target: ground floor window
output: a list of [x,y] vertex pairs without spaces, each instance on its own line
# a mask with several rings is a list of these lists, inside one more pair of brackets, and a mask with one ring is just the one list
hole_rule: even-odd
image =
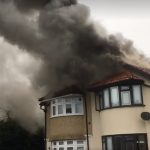
[[85,140],[67,140],[65,141],[53,141],[52,144],[52,150],[86,150],[86,145]]
[[147,141],[147,135],[145,134],[122,134],[124,135],[119,135],[103,136],[102,139],[102,144],[103,150],[148,150]]

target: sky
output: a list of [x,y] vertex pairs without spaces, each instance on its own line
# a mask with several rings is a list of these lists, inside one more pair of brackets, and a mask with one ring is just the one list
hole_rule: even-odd
[[101,24],[107,29],[108,33],[115,33],[113,34],[119,33],[123,34],[124,37],[133,41],[135,46],[139,51],[143,53],[148,57],[150,57],[150,42],[149,44],[150,38],[150,1],[148,0],[125,0],[127,1],[121,0],[79,0],[79,2],[84,4],[88,6],[90,8],[91,18],[95,21]]

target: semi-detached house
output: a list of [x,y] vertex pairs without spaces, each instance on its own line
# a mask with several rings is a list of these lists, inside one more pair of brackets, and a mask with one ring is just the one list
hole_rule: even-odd
[[78,88],[74,86],[65,89],[61,91],[57,92],[51,97],[47,96],[39,99],[41,108],[45,110],[45,130],[46,146],[47,150],[150,150],[150,114],[150,71],[135,67],[131,67],[109,77],[99,82],[95,83],[91,85],[86,90],[82,91]]

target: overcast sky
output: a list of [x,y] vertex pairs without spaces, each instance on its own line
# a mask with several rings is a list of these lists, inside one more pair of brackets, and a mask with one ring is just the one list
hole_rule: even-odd
[[91,17],[95,20],[100,23],[105,27],[106,27],[107,31],[111,33],[117,33],[119,32],[123,34],[126,38],[131,39],[134,43],[135,47],[145,54],[150,57],[150,1],[148,0],[98,0],[79,0],[79,2],[88,5],[91,11]]

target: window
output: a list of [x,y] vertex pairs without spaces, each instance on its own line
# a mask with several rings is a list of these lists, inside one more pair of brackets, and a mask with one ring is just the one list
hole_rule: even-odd
[[141,85],[124,85],[120,86],[116,86],[104,89],[103,90],[96,93],[95,98],[96,106],[96,110],[101,110],[115,107],[119,107],[132,106],[143,105],[142,96],[142,92]]
[[86,144],[85,140],[69,140],[67,141],[56,141],[52,142],[52,150],[86,150]]
[[121,102],[123,106],[126,105],[131,105],[131,95],[129,86],[121,86]]
[[[119,106],[119,92],[118,87],[112,87],[110,88],[111,92],[111,98],[112,106]],[[104,98],[104,100],[105,100],[105,99]]]
[[133,98],[134,104],[141,104],[142,100],[141,94],[141,90],[140,86],[136,85],[134,85],[133,88]]
[[120,135],[106,136],[102,137],[102,146],[103,150],[138,150],[136,149],[141,150],[148,150],[147,145],[147,135],[145,134],[130,134],[128,135]]
[[110,107],[109,96],[109,91],[110,90],[106,89],[104,91],[104,101],[105,99],[104,104],[104,108],[106,108]]
[[51,117],[61,116],[74,115],[83,115],[83,98],[80,96],[76,96],[74,97],[59,98],[55,98],[57,99],[51,101]]

